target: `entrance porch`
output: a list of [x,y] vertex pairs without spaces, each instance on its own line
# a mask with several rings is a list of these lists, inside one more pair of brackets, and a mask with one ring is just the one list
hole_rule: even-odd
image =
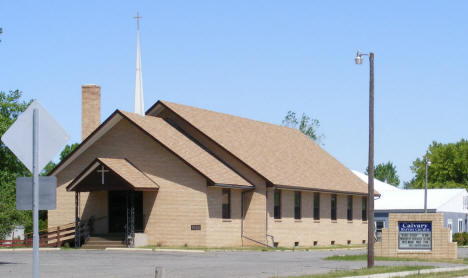
[[[89,227],[89,235],[80,235],[79,228],[75,232],[75,246],[82,246],[91,237],[90,245],[93,241],[105,246],[107,240],[109,245],[116,245],[118,241],[128,247],[135,247],[135,243],[139,245],[144,244],[145,232],[144,199],[144,194],[155,194],[159,186],[144,173],[138,169],[127,159],[115,158],[97,158],[67,186],[67,191],[75,191],[75,221],[78,227],[80,223],[86,222]],[[87,201],[83,208],[80,208],[80,195],[83,191],[88,195]]]

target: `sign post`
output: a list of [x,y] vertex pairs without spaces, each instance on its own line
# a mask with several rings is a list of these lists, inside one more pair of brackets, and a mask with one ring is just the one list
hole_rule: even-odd
[[[39,209],[55,209],[55,198],[56,190],[40,190],[40,184],[39,173],[55,156],[63,147],[69,139],[69,135],[66,132],[48,112],[40,105],[38,101],[33,101],[25,111],[18,117],[14,123],[3,135],[1,140],[32,173],[32,196],[26,193],[27,187],[31,180],[30,178],[21,178],[17,179],[17,192],[22,193],[17,195],[17,209],[21,210],[32,209],[33,215],[33,278],[39,278]],[[51,185],[56,187],[56,180],[52,178],[44,180],[44,186],[50,189]],[[32,201],[31,209],[24,201],[31,197]],[[41,198],[43,198],[44,204],[40,205]],[[41,195],[40,192],[45,192],[45,195]]]
[[33,278],[39,277],[39,214],[39,181],[38,158],[38,139],[39,141],[38,135],[39,111],[36,107],[33,111],[33,187],[33,205],[32,203],[33,213]]

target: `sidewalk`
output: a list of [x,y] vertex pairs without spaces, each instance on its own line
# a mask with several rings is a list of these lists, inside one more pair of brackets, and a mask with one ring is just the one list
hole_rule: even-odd
[[363,278],[379,278],[400,277],[404,277],[409,275],[420,274],[425,274],[443,272],[447,272],[458,271],[468,269],[468,266],[461,266],[459,267],[438,268],[432,269],[427,269],[411,271],[396,272],[388,273],[375,274],[369,275],[353,276],[343,277],[346,278],[356,277]]

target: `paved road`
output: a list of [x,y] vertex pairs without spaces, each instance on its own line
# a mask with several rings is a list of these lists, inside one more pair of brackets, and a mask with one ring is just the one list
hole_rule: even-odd
[[[154,266],[164,266],[167,278],[191,277],[217,278],[222,277],[253,277],[257,278],[320,273],[327,272],[338,269],[352,269],[364,267],[366,262],[330,261],[325,261],[321,259],[330,255],[343,254],[359,254],[365,252],[364,250],[353,250],[277,252],[246,251],[230,252],[184,253],[177,252],[125,251],[64,250],[59,251],[41,251],[40,264],[41,277],[55,278],[70,277],[136,277],[154,277]],[[31,277],[32,256],[30,251],[0,252],[0,277],[10,277],[27,278]],[[441,263],[401,262],[376,262],[377,265],[418,264],[428,264],[440,266],[449,266],[449,264]],[[468,249],[459,249],[460,257],[468,257]]]

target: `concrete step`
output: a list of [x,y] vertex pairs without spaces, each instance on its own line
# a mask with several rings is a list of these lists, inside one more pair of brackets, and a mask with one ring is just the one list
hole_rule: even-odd
[[110,240],[98,238],[88,238],[87,242],[123,242],[123,239],[114,240]]
[[120,241],[101,241],[89,242],[89,241],[84,244],[89,245],[103,245],[116,246],[125,245],[125,243]]
[[123,236],[121,235],[100,235],[98,236],[93,236],[89,237],[87,241],[82,247],[84,249],[96,249],[115,248],[125,248],[126,246],[123,240]]
[[87,239],[90,240],[94,240],[117,241],[122,241],[125,237],[122,235],[117,235],[115,236],[91,236]]

